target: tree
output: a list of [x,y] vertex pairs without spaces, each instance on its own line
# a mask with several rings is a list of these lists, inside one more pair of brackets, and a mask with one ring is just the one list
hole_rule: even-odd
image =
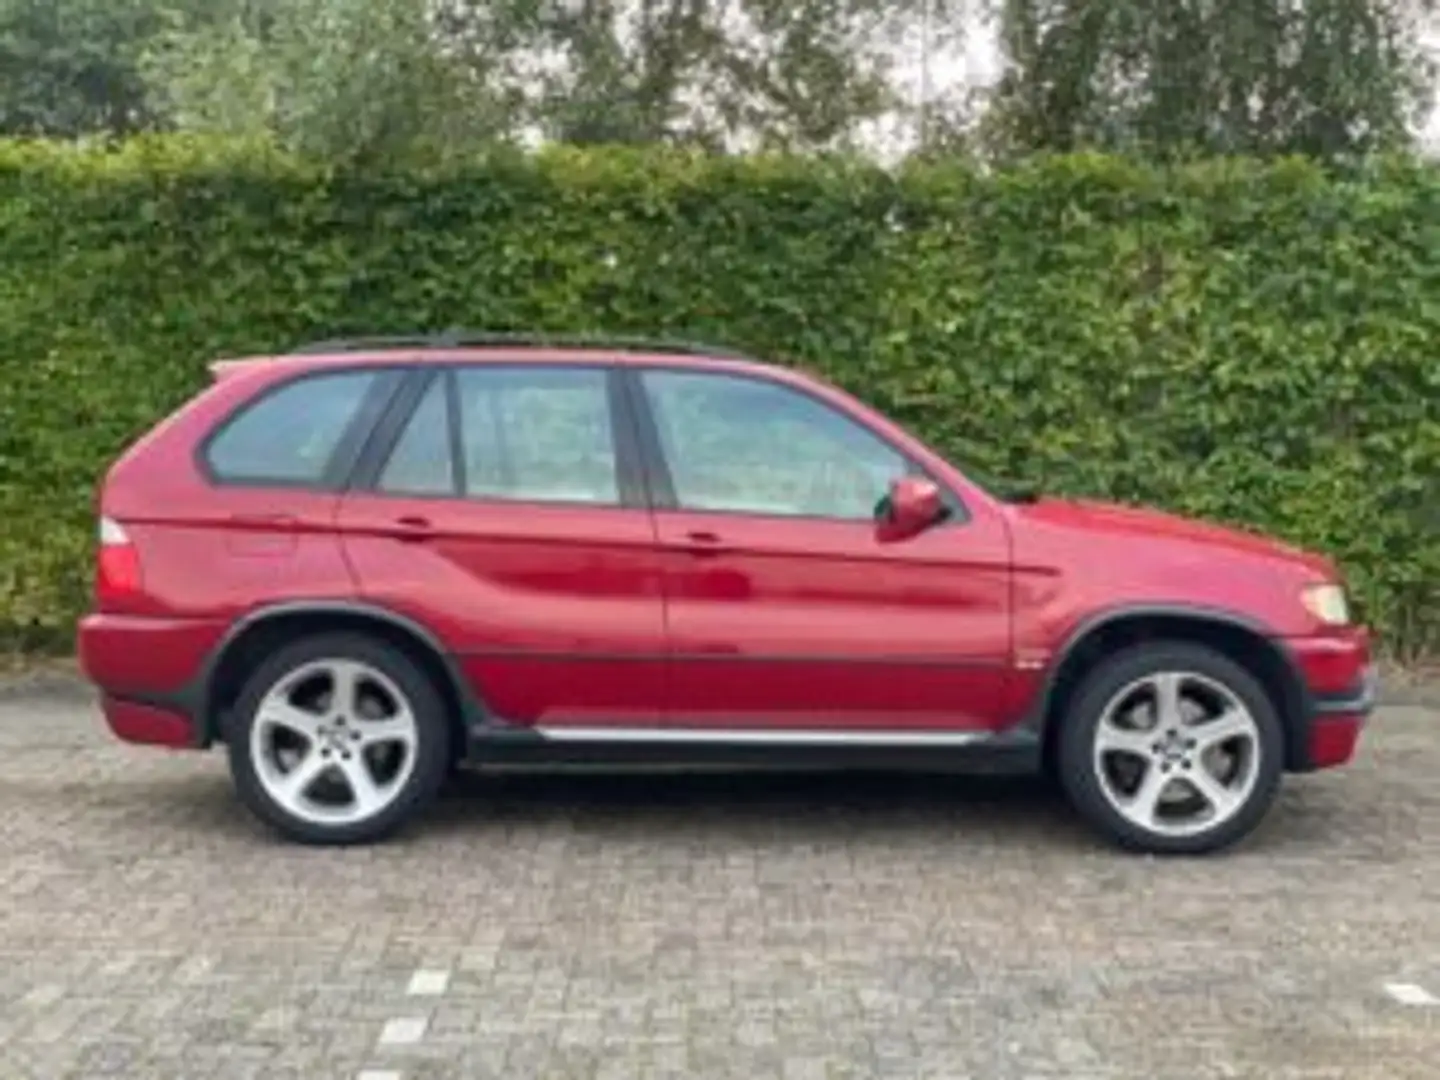
[[146,54],[144,67],[151,90],[184,129],[270,138],[284,147],[322,159],[354,161],[431,157],[461,152],[504,131],[508,120],[490,93],[490,86],[446,49],[430,8],[413,0],[230,0],[199,19],[184,20],[158,38]]
[[899,103],[890,75],[893,58],[884,46],[891,42],[908,4],[835,0],[756,0],[746,5],[751,33],[735,35],[724,64],[735,94],[730,116],[732,128],[751,131],[760,142],[790,148],[826,147],[852,142],[859,124],[875,119]]
[[153,0],[0,0],[0,135],[70,137],[90,133],[127,134],[164,124],[164,116],[153,107],[137,65],[147,41],[163,26],[164,8]]
[[1085,146],[1169,154],[1188,152],[1302,153],[1327,157],[1403,144],[1427,101],[1431,75],[1418,43],[1418,25],[1431,13],[1432,0],[1108,0],[1002,0],[1002,41],[1009,67],[996,90],[987,124],[992,142],[1009,151],[1064,150]]
[[[522,122],[548,138],[581,144],[683,142],[715,148],[754,145],[822,149],[851,141],[860,125],[894,105],[887,50],[899,22],[919,8],[923,0],[538,0],[483,3],[478,0],[444,0],[444,25],[456,41],[473,42],[504,40],[513,63],[507,66],[510,95],[524,104]],[[484,63],[494,73],[493,49]]]

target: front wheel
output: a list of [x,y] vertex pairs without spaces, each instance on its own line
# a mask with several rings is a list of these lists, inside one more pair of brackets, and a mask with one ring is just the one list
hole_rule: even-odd
[[1195,854],[1217,850],[1236,842],[1259,824],[1277,793],[1283,765],[1284,735],[1271,698],[1253,676],[1228,658],[1206,647],[1178,642],[1136,646],[1104,660],[1084,680],[1060,724],[1058,764],[1061,782],[1075,807],[1104,834],[1124,847],[1153,853]]
[[344,844],[377,840],[401,826],[434,797],[449,767],[448,728],[442,700],[424,673],[400,650],[360,634],[328,634],[296,641],[259,665],[244,686],[228,741],[231,770],[240,798],[253,813],[286,836],[305,843]]

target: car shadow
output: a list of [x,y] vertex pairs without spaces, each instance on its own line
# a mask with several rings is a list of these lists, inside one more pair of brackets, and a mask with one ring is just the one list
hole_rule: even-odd
[[451,778],[439,802],[415,831],[426,836],[461,834],[500,823],[508,827],[565,823],[571,830],[628,840],[640,833],[657,841],[723,834],[807,842],[855,839],[903,830],[933,837],[933,828],[942,827],[956,840],[1059,843],[1071,846],[1093,843],[1058,793],[1041,778],[904,771],[824,770],[674,771],[549,770],[541,772],[462,772]]
[[[1081,854],[1113,850],[1078,817],[1053,784],[1034,776],[999,776],[944,772],[842,770],[583,770],[555,768],[526,772],[462,771],[450,779],[436,804],[384,846],[403,851],[450,844],[463,846],[500,831],[583,838],[590,845],[611,843],[685,847],[703,843],[773,846],[858,844],[897,847],[933,845],[941,837],[948,848],[977,851],[1013,847]],[[1320,780],[1289,784],[1256,832],[1233,851],[1259,854],[1305,856],[1334,848],[1337,835],[1348,839],[1356,857],[1368,862],[1404,862],[1410,845],[1380,822],[1364,844],[1355,844],[1354,815],[1383,815],[1384,807],[1357,806],[1354,796],[1341,800]],[[105,811],[108,827],[152,830],[170,824],[189,837],[201,833],[249,843],[261,837],[286,844],[243,810],[222,770],[176,779],[157,800],[152,779],[143,790],[127,785],[107,793],[88,786],[89,801]]]

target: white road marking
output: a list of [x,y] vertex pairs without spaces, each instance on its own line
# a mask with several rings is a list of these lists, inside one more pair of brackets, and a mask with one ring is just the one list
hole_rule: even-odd
[[428,1026],[428,1018],[424,1017],[392,1018],[385,1023],[379,1038],[379,1045],[384,1046],[411,1045],[418,1043],[424,1036]]
[[1401,1004],[1409,1006],[1433,1006],[1440,1005],[1440,999],[1434,996],[1423,987],[1410,983],[1386,983],[1385,988],[1386,992],[1395,1000]]
[[450,972],[446,970],[426,970],[422,969],[415,972],[410,981],[407,990],[407,994],[413,996],[434,996],[444,994],[447,990],[450,978]]
[[364,1070],[357,1074],[355,1080],[401,1080],[401,1073],[393,1070]]

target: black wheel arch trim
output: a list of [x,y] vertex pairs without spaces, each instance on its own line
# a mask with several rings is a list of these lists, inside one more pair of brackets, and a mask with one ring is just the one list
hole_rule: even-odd
[[1289,695],[1282,718],[1287,734],[1286,768],[1290,771],[1306,771],[1309,767],[1308,733],[1317,709],[1317,703],[1290,649],[1272,629],[1252,617],[1223,608],[1184,603],[1141,603],[1116,606],[1092,613],[1077,624],[1049,659],[1041,684],[1018,726],[1045,736],[1052,700],[1060,674],[1077,649],[1092,635],[1107,626],[1132,619],[1155,618],[1181,619],[1220,625],[1245,632],[1265,642],[1279,661],[1287,677]]
[[320,616],[331,615],[379,622],[412,638],[429,651],[441,666],[460,704],[463,724],[467,731],[493,721],[490,713],[461,670],[455,657],[432,631],[413,618],[380,604],[363,600],[319,598],[276,602],[251,609],[233,622],[209,653],[196,677],[180,691],[154,700],[153,704],[183,712],[189,716],[195,729],[196,747],[205,749],[217,739],[220,720],[212,708],[214,681],[227,653],[247,632],[268,621],[296,616]]

